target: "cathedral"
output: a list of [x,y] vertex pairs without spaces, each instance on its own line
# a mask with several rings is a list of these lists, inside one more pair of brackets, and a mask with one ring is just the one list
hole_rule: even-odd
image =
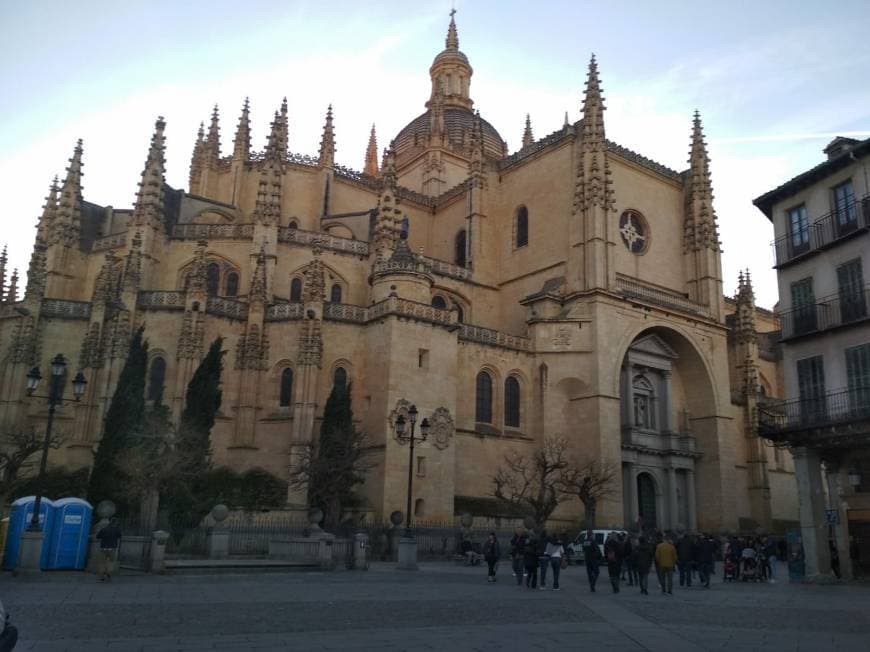
[[[431,90],[423,112],[394,135],[380,157],[373,128],[361,173],[336,163],[332,109],[328,110],[317,156],[291,153],[286,101],[273,115],[265,151],[252,151],[248,101],[244,102],[230,152],[221,151],[218,108],[194,141],[187,191],[170,187],[164,179],[164,118],[157,118],[134,206],[121,210],[82,199],[83,145],[78,141],[61,184],[54,180],[38,225],[22,299],[13,276],[0,312],[0,420],[6,429],[28,423],[42,430],[47,416],[46,402],[26,396],[25,374],[60,352],[89,380],[82,400],[60,406],[54,424],[66,437],[49,462],[70,469],[90,466],[133,330],[143,324],[150,347],[146,399],[161,397],[179,417],[187,384],[211,340],[224,337],[223,404],[212,434],[213,464],[240,470],[258,467],[286,480],[296,454],[316,436],[326,399],[334,384],[351,384],[354,415],[371,440],[377,462],[360,490],[375,517],[405,508],[409,453],[393,424],[413,404],[432,426],[412,459],[416,519],[451,519],[470,503],[496,514],[492,477],[507,453],[532,454],[546,437],[564,436],[578,459],[612,461],[622,472],[615,494],[599,507],[599,524],[716,529],[769,528],[798,517],[791,459],[755,436],[755,405],[780,391],[775,315],[755,306],[750,278],[741,276],[737,297],[723,297],[719,241],[706,146],[698,113],[690,125],[688,170],[675,171],[606,138],[604,94],[595,57],[589,62],[580,120],[536,140],[527,118],[520,150],[511,153],[499,132],[476,110],[471,91],[473,70],[451,16],[444,48],[430,66]],[[556,517],[577,520],[583,509],[577,500],[561,505]],[[290,493],[287,506],[304,508],[304,496]]]

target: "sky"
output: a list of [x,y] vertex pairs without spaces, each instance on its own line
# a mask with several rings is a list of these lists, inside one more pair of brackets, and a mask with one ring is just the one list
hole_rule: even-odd
[[199,121],[208,121],[214,103],[220,106],[223,153],[229,153],[244,97],[250,97],[254,149],[263,149],[271,116],[286,95],[289,106],[291,151],[317,153],[327,105],[334,104],[338,164],[361,170],[371,125],[376,124],[380,147],[423,110],[429,91],[428,66],[443,47],[451,6],[456,6],[460,45],[474,68],[470,92],[480,113],[499,130],[512,152],[519,147],[527,112],[537,139],[561,127],[566,112],[577,121],[590,53],[597,55],[607,108],[605,122],[608,138],[679,171],[687,167],[692,112],[700,110],[708,142],[723,252],[723,281],[726,295],[735,293],[739,269],[751,269],[758,305],[772,307],[777,300],[770,222],[751,204],[752,199],[823,160],[822,148],[836,135],[870,136],[870,50],[865,47],[870,5],[866,0],[839,0],[834,7],[800,0],[709,2],[611,0],[607,2],[434,1],[430,3],[248,0],[119,2],[98,0],[17,2],[0,0],[0,183],[6,217],[1,242],[9,245],[10,265],[26,271],[36,223],[53,175],[62,177],[77,138],[84,139],[84,198],[97,204],[131,207],[157,115],[167,119],[167,183],[186,189],[190,158]]

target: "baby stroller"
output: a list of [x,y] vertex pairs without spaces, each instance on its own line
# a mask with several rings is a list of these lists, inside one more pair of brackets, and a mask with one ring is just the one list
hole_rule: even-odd
[[738,578],[738,565],[733,558],[728,557],[724,560],[723,569],[723,581],[736,581]]
[[760,581],[760,576],[758,563],[755,559],[749,558],[744,558],[743,560],[741,576],[741,580],[745,582],[748,581]]

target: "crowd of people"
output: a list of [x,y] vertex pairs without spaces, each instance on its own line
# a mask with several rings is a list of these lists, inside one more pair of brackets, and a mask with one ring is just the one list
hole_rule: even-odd
[[[654,568],[661,594],[672,595],[675,579],[681,587],[691,588],[693,584],[708,589],[716,572],[716,561],[722,561],[722,580],[731,580],[776,582],[777,561],[785,555],[785,540],[769,537],[746,537],[718,538],[703,534],[665,534],[654,532],[632,535],[612,531],[604,543],[603,552],[590,535],[583,543],[585,566],[590,590],[595,593],[602,566],[606,566],[612,593],[619,593],[623,585],[637,587],[641,594],[649,596],[649,576]],[[532,589],[546,590],[549,575],[552,590],[559,590],[559,576],[570,560],[562,535],[518,529],[510,541],[509,555],[512,563],[512,573],[517,585]],[[502,551],[495,533],[491,533],[481,551],[488,567],[487,582],[496,582],[496,570]]]

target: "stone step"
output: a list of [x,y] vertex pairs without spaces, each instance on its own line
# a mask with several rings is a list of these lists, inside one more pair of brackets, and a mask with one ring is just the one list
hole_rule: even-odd
[[319,564],[312,562],[271,559],[167,559],[165,562],[166,572],[174,574],[185,573],[210,573],[266,572],[309,571],[317,571],[321,569]]

